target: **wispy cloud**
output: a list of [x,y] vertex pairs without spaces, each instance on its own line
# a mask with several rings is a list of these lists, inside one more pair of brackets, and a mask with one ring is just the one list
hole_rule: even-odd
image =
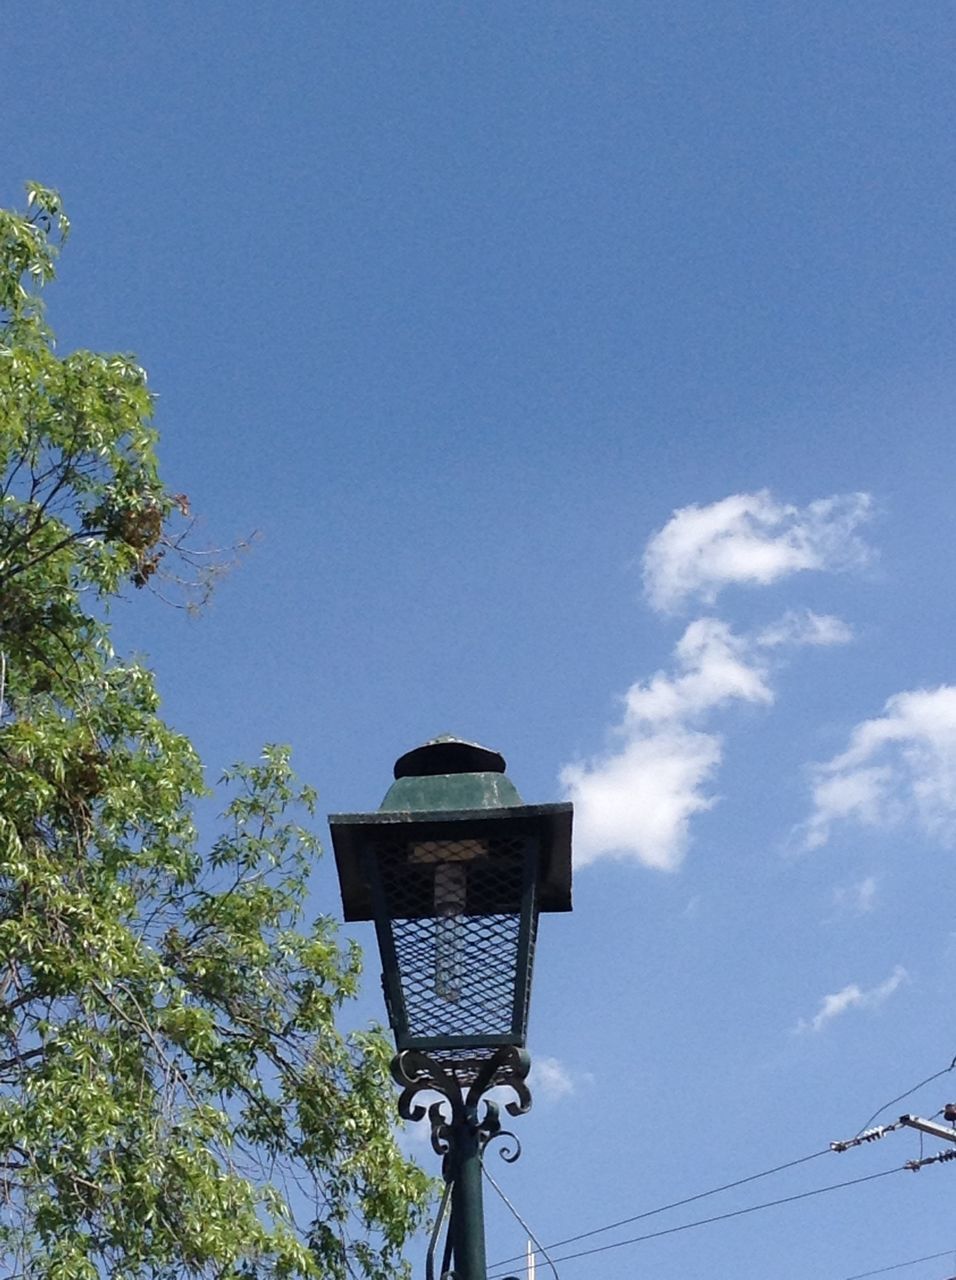
[[830,646],[849,643],[853,638],[852,628],[843,620],[832,615],[820,615],[808,610],[799,612],[790,610],[779,619],[761,631],[758,636],[758,642],[762,647],[772,648],[784,645]]
[[722,760],[723,736],[705,727],[708,716],[734,702],[765,706],[772,704],[771,659],[782,647],[839,642],[848,636],[839,619],[791,613],[755,636],[737,634],[722,620],[711,617],[697,619],[688,626],[674,649],[672,669],[633,684],[623,697],[624,716],[612,733],[612,748],[593,759],[564,766],[560,781],[575,806],[575,853],[580,865],[604,856],[630,859],[660,870],[676,870],[686,853],[691,819],[717,802],[709,787]]
[[770,704],[773,696],[766,679],[766,671],[757,657],[752,640],[734,633],[728,624],[716,618],[707,617],[691,622],[673,651],[677,675],[658,672],[647,685],[639,682],[631,687],[625,698],[626,711],[625,728],[693,720],[714,708],[733,700]]
[[532,1066],[529,1078],[529,1085],[534,1093],[549,1101],[557,1101],[575,1092],[575,1082],[569,1069],[558,1058],[543,1056],[535,1056],[532,1061]]
[[827,844],[835,824],[848,820],[864,826],[889,826],[913,817],[927,835],[947,846],[956,845],[956,686],[947,685],[931,690],[899,692],[886,702],[883,715],[860,723],[852,731],[847,749],[814,770],[812,815],[795,832],[796,842],[807,850]]
[[898,965],[888,979],[881,984],[865,991],[857,983],[850,983],[837,992],[823,996],[818,1012],[809,1020],[801,1019],[795,1027],[797,1033],[813,1032],[818,1033],[829,1023],[852,1009],[874,1009],[880,1006],[908,980],[906,969]]
[[706,506],[692,505],[679,509],[647,545],[643,561],[645,593],[653,609],[672,613],[694,599],[711,605],[725,586],[736,584],[769,585],[790,574],[808,570],[841,570],[862,565],[872,554],[856,531],[871,515],[872,499],[864,493],[831,496],[800,507],[776,501],[767,489],[756,493],[736,494]]
[[849,885],[837,886],[832,890],[831,900],[837,917],[866,915],[874,909],[877,893],[877,879],[871,875]]

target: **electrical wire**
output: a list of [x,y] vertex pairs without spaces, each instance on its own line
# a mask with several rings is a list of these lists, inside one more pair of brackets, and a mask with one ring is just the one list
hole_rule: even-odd
[[[880,1172],[750,1206],[656,1231],[632,1238],[558,1257],[555,1262],[564,1262],[602,1253],[630,1245],[668,1236],[699,1227],[744,1216],[758,1211],[808,1199],[833,1191],[874,1181],[905,1170],[905,1166],[898,1166]],[[489,1280],[508,1280],[504,1272],[489,1277]],[[517,1269],[524,1272],[528,1269],[526,1265]]]
[[[556,1249],[659,1214],[738,1187],[813,1160],[838,1148],[831,1146],[827,1148],[760,1172],[684,1198],[551,1243],[548,1248]],[[857,1138],[885,1111],[899,1102],[904,1100],[920,1089],[952,1071],[956,1066],[956,1056],[949,1065],[928,1077],[880,1107],[856,1133]],[[502,1267],[522,1259],[522,1255],[514,1255],[491,1264],[492,1268]]]
[[928,1255],[862,1273],[857,1273],[853,1276],[845,1278],[848,1280],[867,1280],[867,1278],[906,1268],[930,1260],[937,1260],[944,1257],[950,1257],[954,1252],[953,1248],[941,1252]]
[[498,1184],[482,1161],[482,1172],[493,1188],[520,1225],[525,1231],[537,1249],[545,1258],[556,1280],[560,1280],[556,1267],[548,1251],[540,1242],[507,1196]]
[[862,1273],[857,1273],[852,1276],[845,1277],[844,1280],[867,1280],[867,1278],[906,1268],[927,1261],[951,1256],[956,1250],[951,1248],[934,1254],[924,1256]]
[[949,1066],[935,1073],[911,1088],[904,1093],[892,1099],[877,1110],[861,1127],[857,1132],[857,1136],[869,1127],[873,1121],[891,1107],[904,1100],[928,1084],[951,1072],[956,1066],[956,1057],[954,1057]]
[[[550,1244],[550,1249],[557,1249],[565,1246],[668,1211],[750,1183],[808,1162],[831,1152],[829,1147],[813,1153],[748,1176],[631,1216],[623,1218],[609,1224],[582,1232]],[[515,1255],[491,1264],[492,1268],[504,1266],[512,1262],[521,1260],[521,1255]]]

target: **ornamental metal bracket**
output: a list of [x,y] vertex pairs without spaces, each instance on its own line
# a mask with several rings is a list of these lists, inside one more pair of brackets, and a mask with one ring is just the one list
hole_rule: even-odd
[[[456,1073],[453,1065],[438,1061],[417,1050],[405,1050],[396,1055],[391,1064],[392,1077],[403,1088],[398,1103],[399,1114],[406,1120],[417,1122],[429,1117],[432,1148],[443,1158],[443,1176],[448,1180],[450,1172],[448,1159],[453,1129],[465,1126],[476,1133],[481,1151],[495,1138],[508,1139],[513,1145],[502,1149],[501,1156],[510,1163],[519,1157],[521,1149],[517,1137],[502,1127],[499,1104],[483,1096],[493,1088],[504,1087],[513,1091],[515,1099],[504,1104],[506,1112],[514,1118],[531,1110],[532,1098],[526,1082],[531,1060],[526,1050],[512,1045],[497,1050],[493,1056],[479,1063],[462,1080]],[[442,1098],[426,1107],[414,1099],[421,1092],[438,1092]]]

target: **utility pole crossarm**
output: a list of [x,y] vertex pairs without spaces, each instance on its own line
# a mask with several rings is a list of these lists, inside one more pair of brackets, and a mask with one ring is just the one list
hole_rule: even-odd
[[956,1143],[956,1129],[911,1115],[902,1115],[899,1120],[900,1124],[917,1130],[943,1140]]

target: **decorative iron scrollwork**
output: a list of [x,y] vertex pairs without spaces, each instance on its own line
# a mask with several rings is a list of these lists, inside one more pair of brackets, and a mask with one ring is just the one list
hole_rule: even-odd
[[501,1159],[510,1164],[515,1162],[520,1158],[522,1151],[522,1146],[517,1136],[509,1130],[502,1129],[489,1136],[488,1142],[496,1138],[500,1138],[504,1144],[498,1152]]
[[[526,1081],[531,1064],[527,1051],[507,1045],[497,1050],[494,1055],[466,1069],[461,1079],[453,1067],[416,1050],[404,1050],[394,1058],[391,1065],[392,1076],[402,1089],[398,1104],[399,1113],[404,1119],[415,1122],[428,1118],[431,1131],[431,1144],[436,1153],[448,1159],[453,1128],[462,1125],[471,1127],[477,1136],[482,1151],[493,1138],[511,1140],[500,1154],[510,1163],[519,1158],[521,1147],[516,1137],[502,1128],[499,1103],[483,1096],[493,1088],[509,1088],[516,1097],[504,1105],[510,1116],[525,1114],[533,1103]],[[414,1099],[422,1092],[437,1092],[442,1098],[426,1107]]]

